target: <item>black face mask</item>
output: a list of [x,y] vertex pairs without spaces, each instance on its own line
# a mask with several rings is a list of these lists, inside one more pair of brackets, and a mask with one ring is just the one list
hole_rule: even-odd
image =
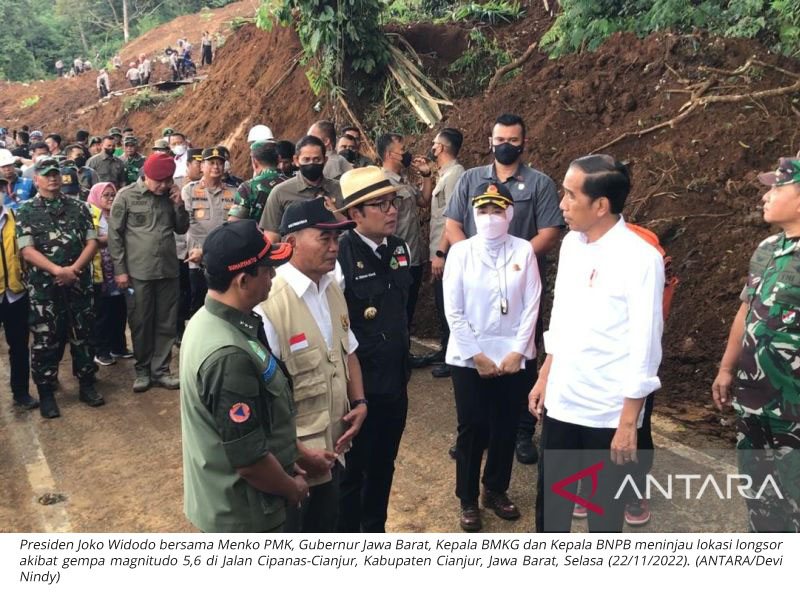
[[339,155],[345,158],[348,162],[353,163],[355,162],[357,155],[354,149],[346,149],[339,152]]
[[319,180],[322,176],[324,164],[311,164],[301,164],[299,169],[302,176],[310,181],[315,181]]
[[114,148],[106,148],[108,149],[104,149],[105,154],[111,156],[114,154]]
[[73,161],[78,168],[82,168],[85,166],[86,162],[87,161],[85,157],[81,155],[81,156],[74,158],[74,160]]
[[437,156],[434,154],[434,150],[435,149],[431,148],[428,151],[427,156],[426,156],[428,160],[434,162],[437,160]]
[[403,166],[403,167],[407,168],[411,165],[412,159],[412,154],[407,151],[402,154],[402,158],[401,162]]
[[493,151],[495,158],[500,164],[507,165],[513,164],[523,152],[524,146],[522,145],[517,146],[507,142],[497,145],[493,145]]

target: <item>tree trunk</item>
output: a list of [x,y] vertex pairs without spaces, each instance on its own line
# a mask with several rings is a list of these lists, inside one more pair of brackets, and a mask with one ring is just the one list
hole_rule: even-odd
[[122,0],[123,14],[123,30],[124,42],[128,44],[129,38],[129,23],[128,4],[128,0]]
[[84,54],[88,57],[90,50],[86,39],[83,25],[82,21],[78,18],[78,24],[79,32],[83,48],[84,48]]

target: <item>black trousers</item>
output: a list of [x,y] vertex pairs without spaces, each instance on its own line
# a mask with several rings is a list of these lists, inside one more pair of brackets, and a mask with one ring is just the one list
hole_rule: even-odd
[[408,327],[410,332],[422,281],[423,267],[419,265],[412,266],[408,268],[412,278],[412,283],[409,289],[409,293],[407,307]]
[[332,476],[331,481],[310,488],[309,497],[302,502],[300,508],[288,509],[283,531],[287,533],[336,533],[339,513],[340,486],[343,469],[340,463],[336,462],[331,472]]
[[406,422],[408,403],[405,387],[401,396],[367,396],[369,403],[367,417],[350,450],[346,455],[346,465],[340,487],[340,501],[338,532],[385,532],[385,525],[394,470],[394,464]]
[[450,333],[449,326],[445,314],[443,294],[443,282],[440,278],[434,281],[434,294],[435,304],[439,321],[440,328],[441,346],[442,351],[446,351]]
[[189,277],[191,298],[190,299],[189,317],[193,316],[204,304],[205,299],[207,292],[207,286],[203,269],[198,268],[196,269],[189,269]]
[[[646,475],[651,471],[654,461],[654,445],[652,435],[652,429],[651,420],[654,404],[654,392],[645,398],[643,422],[641,427],[637,433],[637,461],[633,465],[632,478],[640,494],[645,495],[646,487]],[[637,501],[638,497],[632,487],[628,486],[625,493],[625,503],[631,503]]]
[[[595,495],[591,495],[593,475],[587,475],[581,481],[583,487],[582,494],[590,492],[583,497],[602,508],[602,514],[588,510],[589,531],[594,532],[621,532],[623,523],[625,500],[624,496],[616,497],[626,475],[636,472],[634,464],[619,466],[610,460],[610,445],[617,428],[595,428],[565,422],[551,418],[546,413],[542,428],[536,503],[536,532],[569,532],[571,528],[572,514],[575,502],[555,493],[552,484],[593,467],[597,482]],[[564,491],[574,494],[578,492],[577,480],[563,487]]]
[[521,412],[524,407],[536,373],[535,361],[526,361],[526,368],[513,375],[482,379],[474,368],[451,366],[451,375],[455,395],[458,423],[458,434],[456,444],[456,495],[463,504],[477,503],[479,495],[479,483],[483,451],[487,449],[486,463],[484,467],[482,482],[486,489],[497,492],[507,492],[510,481],[514,455],[516,430]]
[[179,258],[179,297],[177,321],[177,333],[178,337],[182,337],[184,330],[186,321],[191,317],[191,285],[189,275],[189,271],[188,263]]
[[12,395],[20,399],[29,394],[30,361],[29,342],[29,300],[27,294],[10,304],[4,297],[0,297],[0,326],[4,328],[6,342],[9,349],[10,376]]
[[109,356],[112,351],[116,353],[124,353],[127,348],[125,333],[127,322],[127,306],[124,294],[113,296],[102,296],[101,284],[95,284],[95,302],[96,314],[94,334],[94,342],[96,353],[100,356]]
[[202,45],[201,65],[212,64],[212,47],[209,45]]

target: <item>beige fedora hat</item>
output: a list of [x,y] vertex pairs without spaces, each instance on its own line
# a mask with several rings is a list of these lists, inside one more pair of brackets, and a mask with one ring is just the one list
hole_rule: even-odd
[[376,166],[367,166],[346,171],[340,178],[340,184],[344,205],[343,210],[363,203],[377,197],[394,192],[394,187],[380,168]]

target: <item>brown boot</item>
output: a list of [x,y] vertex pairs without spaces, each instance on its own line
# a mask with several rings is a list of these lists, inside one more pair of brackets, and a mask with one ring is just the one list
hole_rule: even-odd
[[469,504],[462,504],[461,506],[460,525],[463,530],[470,532],[479,531],[482,527],[480,512],[477,503],[473,503]]
[[505,492],[501,493],[488,490],[485,490],[483,496],[483,507],[494,510],[497,516],[503,519],[510,520],[518,519],[521,515],[516,505],[510,500]]

